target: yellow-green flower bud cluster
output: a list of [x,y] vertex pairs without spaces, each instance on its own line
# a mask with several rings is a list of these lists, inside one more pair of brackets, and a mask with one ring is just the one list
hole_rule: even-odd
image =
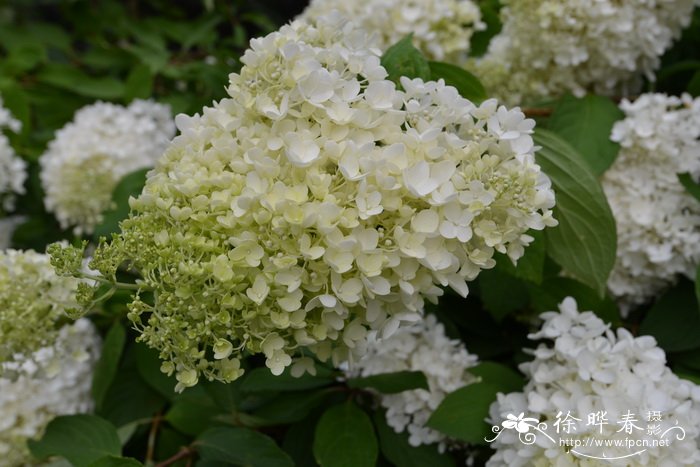
[[58,321],[65,317],[65,310],[79,307],[74,297],[78,280],[73,278],[57,276],[50,264],[48,256],[31,251],[0,250],[0,363],[7,362],[27,356],[41,347],[52,344],[58,332]]
[[435,301],[446,285],[466,296],[468,283],[483,269],[493,267],[496,250],[517,260],[531,239],[525,231],[557,224],[552,217],[554,198],[549,181],[533,160],[532,122],[519,111],[499,107],[493,99],[477,107],[442,82],[403,79],[401,92],[390,81],[365,33],[336,15],[312,25],[298,21],[250,44],[240,74],[230,75],[229,97],[193,117],[179,116],[176,121],[181,131],[149,176],[141,197],[131,200],[132,215],[122,223],[122,234],[96,251],[91,266],[110,276],[114,264],[124,260],[142,275],[142,289],[151,291],[155,301],[135,299],[129,315],[145,343],[160,350],[164,372],[176,374],[180,389],[196,384],[200,376],[229,382],[241,375],[240,352],[263,353],[273,374],[281,373],[300,347],[309,348],[318,358],[342,361],[352,353],[363,354],[369,330],[391,335],[402,322],[419,320],[425,298]]

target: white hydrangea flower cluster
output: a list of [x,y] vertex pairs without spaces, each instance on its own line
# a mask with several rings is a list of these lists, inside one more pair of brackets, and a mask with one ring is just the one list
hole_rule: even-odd
[[0,377],[0,461],[0,467],[15,467],[23,465],[32,465],[31,456],[26,446],[27,440],[39,438],[50,421],[57,416],[89,412],[92,408],[91,388],[92,374],[101,346],[99,335],[88,319],[81,319],[62,328],[54,345],[40,349],[29,359],[5,364],[5,375],[13,373],[14,378]]
[[0,252],[0,362],[10,361],[25,356],[43,346],[51,345],[57,335],[57,322],[66,316],[66,311],[79,306],[75,296],[79,280],[69,277],[58,277],[51,266],[48,256],[31,251],[20,251],[9,249]]
[[578,96],[590,91],[605,95],[627,95],[638,92],[642,76],[653,79],[653,73],[660,63],[660,57],[690,22],[695,0],[581,0],[503,0],[502,19],[504,28],[492,41],[486,56],[474,63],[474,71],[481,78],[490,93],[509,103],[519,104],[571,92]]
[[176,131],[169,106],[142,100],[135,100],[127,107],[101,102],[87,106],[76,112],[74,119],[59,131],[40,160],[42,184],[46,193],[45,200],[46,209],[54,213],[63,228],[72,226],[77,234],[90,233],[101,220],[101,213],[110,207],[112,191],[121,178],[131,172],[153,166]]
[[336,0],[313,0],[299,18],[313,21],[334,11],[339,11],[367,32],[378,36],[380,50],[385,50],[411,33],[414,45],[428,57],[434,60],[462,63],[466,60],[470,47],[470,40],[474,32],[485,28],[485,24],[481,21],[481,12],[477,3],[472,0],[356,0],[352,1]]
[[15,195],[24,193],[24,182],[26,178],[27,165],[25,161],[18,157],[12,147],[8,138],[2,131],[6,129],[15,133],[21,131],[21,122],[15,119],[8,110],[4,108],[2,99],[0,96],[0,216],[5,211],[13,210],[15,199]]
[[[641,454],[626,458],[605,460],[606,465],[675,466],[700,464],[700,386],[677,377],[666,365],[665,353],[651,336],[635,337],[623,327],[614,332],[592,312],[579,312],[575,300],[568,296],[560,306],[560,312],[544,312],[542,330],[528,337],[532,339],[552,339],[553,345],[540,344],[533,352],[534,360],[521,366],[522,371],[530,378],[523,391],[499,396],[490,409],[490,422],[499,426],[510,414],[516,417],[520,414],[546,422],[548,426],[542,430],[556,440],[560,438],[610,440],[652,440],[676,424],[685,430],[685,439],[677,440],[678,428],[665,435],[671,446],[648,446]],[[492,445],[497,451],[486,464],[490,467],[556,466],[567,467],[601,465],[601,461],[573,455],[568,452],[571,448],[554,443],[538,432],[530,430],[536,437],[535,443],[528,445],[523,443],[518,431],[503,429]],[[621,457],[640,450],[615,445],[606,447],[578,447],[576,451],[593,456]],[[569,419],[573,427],[567,432],[561,423],[559,436],[554,425],[558,414],[563,421],[569,413],[580,420]],[[634,416],[636,428],[630,433],[619,423],[629,411]],[[648,413],[661,412],[653,432],[648,432]],[[602,413],[607,424],[590,424],[589,414]]]
[[429,390],[421,389],[380,396],[380,403],[386,410],[387,423],[397,432],[408,431],[410,444],[414,446],[425,444],[440,443],[440,448],[444,449],[448,440],[445,435],[425,426],[426,422],[447,394],[476,381],[476,377],[469,373],[469,369],[477,364],[478,357],[468,353],[461,341],[449,339],[445,333],[444,326],[436,320],[434,314],[429,316],[409,327],[402,328],[388,338],[379,338],[375,334],[370,338],[366,355],[351,366],[348,372],[350,376],[366,376],[403,371],[422,371],[427,378]]
[[611,139],[621,144],[621,149],[615,162],[603,177],[602,184],[616,220],[618,240],[616,265],[608,281],[610,292],[620,300],[623,311],[647,301],[672,282],[680,273],[693,278],[700,260],[700,202],[688,193],[676,175],[688,172],[695,181],[700,180],[700,98],[693,100],[688,94],[679,98],[660,94],[644,94],[633,102],[625,100],[620,105],[627,118],[616,123],[613,129]]
[[[535,163],[531,133],[535,122],[490,100],[478,107],[458,95],[456,89],[441,82],[402,79],[403,92],[391,82],[366,34],[336,14],[311,25],[299,20],[261,39],[254,39],[242,59],[242,72],[230,75],[229,97],[191,118],[178,116],[179,135],[149,175],[143,194],[131,203],[132,216],[122,223],[122,237],[96,251],[92,267],[111,277],[114,271],[99,266],[127,261],[143,276],[142,287],[158,291],[155,308],[135,298],[130,316],[148,344],[161,350],[165,371],[175,371],[183,387],[196,385],[199,375],[229,381],[241,375],[238,358],[242,349],[264,353],[274,374],[282,373],[300,346],[308,347],[322,359],[345,360],[350,349],[360,352],[368,329],[395,330],[401,321],[415,320],[423,308],[423,298],[436,299],[447,285],[464,295],[481,269],[493,267],[495,250],[518,259],[532,238],[525,231],[556,225],[551,212],[555,200],[548,178]],[[214,359],[205,357],[212,348]]]

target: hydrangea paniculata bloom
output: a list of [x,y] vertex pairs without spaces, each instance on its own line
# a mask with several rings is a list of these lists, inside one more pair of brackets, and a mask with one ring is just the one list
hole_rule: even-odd
[[54,213],[63,228],[74,227],[75,233],[90,233],[100,221],[102,212],[110,207],[113,189],[122,177],[134,171],[153,166],[174,134],[175,128],[169,107],[149,101],[135,100],[127,107],[101,102],[87,106],[76,112],[74,119],[58,132],[41,159],[41,179],[46,195],[44,200],[47,209]]
[[476,377],[469,373],[469,369],[477,364],[477,357],[468,353],[461,341],[449,339],[445,334],[444,326],[436,320],[434,315],[429,315],[424,319],[409,327],[402,328],[388,338],[379,338],[375,335],[370,338],[366,355],[352,365],[348,374],[364,376],[405,371],[422,371],[427,378],[429,390],[421,389],[406,391],[396,394],[381,395],[381,404],[386,410],[387,423],[397,432],[408,431],[410,444],[414,446],[439,442],[443,449],[448,440],[446,436],[424,425],[446,395],[466,385],[476,381]]
[[62,327],[59,332],[56,341],[50,346],[39,349],[28,359],[5,364],[5,374],[13,374],[13,378],[0,377],[0,461],[0,467],[14,467],[26,465],[34,465],[26,445],[27,440],[40,438],[47,424],[57,416],[89,412],[92,408],[91,387],[92,373],[100,351],[100,339],[93,325],[86,319],[81,319],[73,323]]
[[[639,454],[632,457],[605,460],[605,465],[636,465],[661,466],[698,465],[700,461],[700,386],[677,377],[666,365],[665,353],[651,336],[634,337],[623,327],[614,332],[592,312],[578,312],[575,300],[569,297],[560,306],[560,312],[544,312],[542,330],[528,337],[535,339],[551,339],[554,345],[542,343],[533,351],[534,360],[521,366],[522,371],[530,378],[522,392],[500,394],[490,409],[491,423],[499,425],[510,416],[524,415],[548,424],[543,430],[555,439],[555,443],[533,430],[528,434],[537,436],[533,444],[523,444],[520,431],[503,429],[492,445],[497,450],[486,465],[492,467],[557,466],[566,467],[602,465],[600,460],[581,457],[568,452],[572,448],[558,444],[558,438],[609,440],[646,440],[649,445]],[[600,457],[604,455],[610,458],[625,456],[642,449],[623,446],[596,447],[592,445],[576,449],[581,453]],[[685,439],[676,439],[677,428],[666,434],[670,446],[652,445],[651,440],[675,425],[685,430]],[[634,416],[636,428],[621,430],[620,422],[628,412]],[[559,436],[555,427],[557,414],[562,420],[569,414],[577,419],[568,419],[571,424],[567,432],[561,423]],[[590,424],[589,414],[604,413],[600,424]],[[648,413],[655,414],[654,421],[654,432],[648,432]]]
[[471,35],[486,26],[481,22],[481,12],[476,2],[469,0],[359,0],[352,1],[334,0],[313,0],[299,18],[311,21],[335,11],[339,11],[369,33],[378,35],[379,45],[382,52],[411,33],[414,45],[431,59],[456,63],[464,62],[469,51]]
[[475,63],[474,70],[490,92],[507,102],[519,104],[571,92],[579,96],[590,90],[605,95],[627,95],[639,91],[642,75],[653,80],[653,73],[660,63],[660,57],[690,22],[695,0],[595,0],[504,0],[502,12],[503,29],[492,41],[486,55]]
[[131,201],[132,215],[122,223],[122,236],[98,249],[91,267],[109,275],[124,260],[142,275],[141,287],[156,291],[155,307],[136,297],[129,315],[147,344],[160,350],[166,372],[176,371],[180,389],[196,384],[201,375],[230,382],[241,374],[239,358],[241,349],[264,354],[273,373],[280,374],[300,347],[308,347],[321,359],[345,360],[351,349],[361,354],[368,328],[393,332],[401,321],[418,320],[425,298],[436,299],[447,285],[466,296],[468,283],[484,268],[493,267],[495,250],[519,259],[531,238],[525,231],[555,225],[551,210],[555,200],[548,180],[534,161],[531,133],[534,123],[517,110],[509,110],[490,100],[477,107],[443,83],[404,79],[402,92],[390,81],[365,33],[335,14],[312,25],[299,21],[250,43],[240,74],[230,74],[229,97],[193,117],[177,117],[180,132],[150,175],[140,197]]
[[25,162],[20,158],[16,154],[3,130],[8,130],[16,133],[20,131],[21,127],[21,123],[13,117],[7,109],[3,107],[3,101],[0,97],[0,215],[5,211],[13,210],[16,194],[24,194],[24,182],[27,176],[26,171],[27,167]]
[[51,344],[56,337],[58,321],[65,316],[65,312],[69,309],[79,308],[75,298],[78,279],[57,276],[50,264],[48,256],[31,251],[10,250],[0,251],[0,362],[11,361],[19,356],[25,356],[41,347]]
[[624,310],[647,301],[682,274],[692,278],[700,261],[700,202],[687,192],[676,174],[687,173],[697,182],[700,178],[700,99],[694,100],[687,95],[680,98],[657,94],[644,94],[633,102],[623,101],[621,107],[627,117],[614,125],[611,139],[622,145],[617,159],[603,177],[602,183],[616,220],[618,240],[616,265],[608,281],[609,290],[619,299]]

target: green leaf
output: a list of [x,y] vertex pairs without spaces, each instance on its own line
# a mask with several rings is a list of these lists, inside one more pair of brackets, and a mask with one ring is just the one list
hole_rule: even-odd
[[116,428],[104,419],[94,415],[79,414],[81,415],[60,416],[51,421],[48,425],[42,438],[37,441],[29,440],[28,445],[32,455],[40,459],[55,455],[64,457],[76,467],[85,467],[102,458],[110,455],[119,456],[121,452],[121,447]]
[[559,222],[558,227],[546,229],[547,249],[549,255],[568,272],[595,290],[602,298],[606,289],[606,281],[615,263],[616,249],[616,229],[613,215],[597,178],[580,156],[568,143],[552,132],[540,129],[535,132],[534,141],[542,147],[536,154],[536,158],[543,171],[550,177],[556,194],[556,205],[554,209],[554,216]]
[[217,25],[224,19],[220,17],[215,16],[198,23],[192,26],[188,29],[186,37],[182,44],[183,49],[188,49],[197,44],[204,43],[210,40],[216,40],[217,37],[216,30]]
[[658,342],[659,346],[668,352],[674,352],[685,351],[700,348],[700,311],[698,307],[698,301],[693,283],[683,278],[676,286],[666,292],[651,308],[640,326],[640,333],[654,336]]
[[176,383],[173,377],[168,376],[160,370],[162,363],[158,356],[158,352],[150,348],[144,343],[136,343],[134,347],[136,365],[138,372],[143,380],[165,398],[171,400],[175,395],[174,387]]
[[387,49],[381,59],[381,65],[387,70],[389,79],[400,86],[400,79],[403,75],[409,78],[420,78],[428,82],[431,78],[431,70],[428,62],[418,49],[415,48],[412,43],[412,36],[408,35],[398,42]]
[[616,325],[621,324],[619,311],[615,302],[608,296],[601,298],[596,291],[574,279],[562,277],[552,277],[544,280],[541,286],[530,285],[531,304],[535,311],[542,312],[558,310],[558,306],[565,298],[570,296],[576,299],[579,310],[584,311],[592,311],[606,322]]
[[485,444],[484,437],[490,433],[490,427],[485,421],[488,416],[490,406],[496,399],[497,393],[503,391],[499,386],[491,383],[481,382],[468,385],[448,394],[429,419],[426,425],[447,435],[473,444]]
[[525,250],[524,256],[517,261],[517,265],[513,265],[510,259],[505,255],[497,254],[497,268],[517,278],[537,284],[542,282],[546,252],[544,234],[542,231],[537,231],[531,230],[526,233],[534,239]]
[[30,43],[32,44],[25,44],[19,47],[11,49],[9,54],[5,63],[10,72],[19,74],[27,72],[46,60],[46,49],[40,44]]
[[96,239],[102,236],[106,236],[119,231],[119,222],[128,217],[130,210],[128,198],[138,196],[142,190],[146,180],[146,174],[151,169],[141,169],[124,176],[115,187],[112,194],[112,208],[103,213],[102,223],[95,227],[94,236]]
[[132,422],[149,419],[163,407],[165,400],[141,378],[136,367],[136,355],[133,344],[125,350],[118,372],[118,377],[114,379],[106,395],[101,409],[98,413],[117,427],[121,427]]
[[283,449],[288,453],[293,460],[296,467],[319,467],[314,457],[313,452],[314,429],[317,423],[319,417],[313,415],[301,421],[289,426],[284,436],[282,444]]
[[252,393],[270,391],[296,391],[316,388],[325,386],[334,382],[332,371],[326,367],[316,364],[317,373],[316,377],[307,373],[297,378],[291,375],[288,368],[279,376],[273,375],[267,367],[253,369],[247,373],[242,382],[240,387],[241,391]]
[[115,322],[108,332],[105,338],[100,357],[97,363],[93,375],[92,388],[92,394],[97,410],[101,408],[105,396],[117,372],[119,362],[126,339],[126,332],[123,326],[119,322]]
[[257,424],[262,426],[267,425],[278,425],[292,423],[302,420],[314,409],[324,403],[333,393],[327,389],[320,389],[310,392],[296,391],[298,392],[283,393],[264,404],[251,413],[257,419]]
[[423,372],[419,371],[401,371],[397,372],[381,374],[363,377],[348,378],[347,385],[351,388],[372,388],[384,394],[393,394],[402,392],[407,390],[422,389],[429,389],[427,380]]
[[700,96],[700,71],[696,71],[693,75],[689,82],[687,86],[687,92],[694,97]]
[[576,149],[596,175],[601,175],[614,161],[619,150],[619,144],[611,141],[610,137],[614,123],[624,117],[623,113],[613,101],[606,97],[594,95],[588,95],[582,98],[567,95],[560,99],[551,116],[548,123],[548,128],[559,135]]
[[129,74],[126,81],[126,87],[124,96],[126,101],[130,101],[137,98],[146,99],[150,97],[153,91],[154,75],[149,66],[143,64],[139,64],[134,67]]
[[690,175],[689,173],[682,173],[677,175],[678,178],[681,183],[686,189],[686,191],[699,201],[700,201],[700,184],[696,183]]
[[482,20],[486,25],[485,29],[475,32],[470,40],[470,49],[469,53],[470,57],[479,57],[485,54],[487,50],[492,38],[502,30],[502,24],[499,16],[500,4],[500,0],[480,0],[478,5],[481,10]]
[[375,467],[378,455],[378,445],[371,421],[367,414],[350,401],[330,408],[324,413],[316,426],[314,444],[314,456],[321,467]]
[[143,465],[135,459],[115,456],[108,456],[101,458],[89,465],[89,467],[142,467]]
[[[516,311],[525,307],[529,301],[529,296],[528,289],[524,282],[510,274],[504,272],[498,266],[492,269],[483,271],[479,274],[478,281],[479,295],[484,306],[497,321],[501,321],[508,315]],[[510,260],[505,256],[500,258],[510,265]],[[505,289],[509,293],[504,293]]]
[[220,428],[212,428],[201,435],[194,444],[202,460],[208,462],[219,462],[228,464],[241,465],[248,467],[293,467],[294,464],[288,455],[278,447],[276,443],[269,437],[250,429],[239,427],[224,427]]
[[456,462],[446,453],[440,454],[436,445],[423,445],[416,447],[409,444],[407,432],[397,433],[386,423],[386,416],[384,411],[375,411],[373,418],[378,435],[380,448],[382,453],[387,460],[397,467],[454,467]]
[[215,416],[220,413],[220,410],[202,389],[200,394],[190,392],[180,395],[165,416],[165,419],[175,428],[185,434],[195,436],[201,433],[210,427]]
[[696,272],[695,283],[695,288],[696,300],[700,306],[700,264]]
[[518,391],[522,389],[525,383],[524,378],[519,373],[508,367],[499,363],[487,361],[482,361],[476,366],[467,370],[472,374],[481,378],[481,381],[498,386],[503,393]]
[[458,91],[461,96],[477,104],[480,103],[488,98],[485,88],[476,76],[462,68],[451,64],[442,62],[430,61],[429,64],[431,75],[431,80],[436,81],[441,78],[444,80],[447,85],[454,86]]
[[102,77],[98,78],[87,75],[75,67],[68,65],[51,64],[45,66],[36,78],[41,82],[55,86],[82,96],[101,99],[118,99],[124,96],[125,86],[121,81],[111,77]]

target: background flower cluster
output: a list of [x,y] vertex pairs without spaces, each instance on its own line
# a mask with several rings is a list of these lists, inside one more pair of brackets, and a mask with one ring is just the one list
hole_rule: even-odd
[[[661,428],[683,427],[685,436],[627,459],[628,448],[600,451],[615,465],[697,465],[700,460],[700,112],[700,11],[693,0],[584,1],[580,0],[335,0],[132,2],[79,0],[41,4],[13,1],[0,6],[0,409],[0,465],[155,466],[219,465],[357,467],[596,465],[596,461],[548,441],[561,414],[604,412],[613,420],[629,412],[662,411]],[[523,416],[543,429],[535,443],[526,442]],[[610,441],[624,436],[612,425],[594,434]],[[577,440],[594,435],[584,422],[575,426]]]

